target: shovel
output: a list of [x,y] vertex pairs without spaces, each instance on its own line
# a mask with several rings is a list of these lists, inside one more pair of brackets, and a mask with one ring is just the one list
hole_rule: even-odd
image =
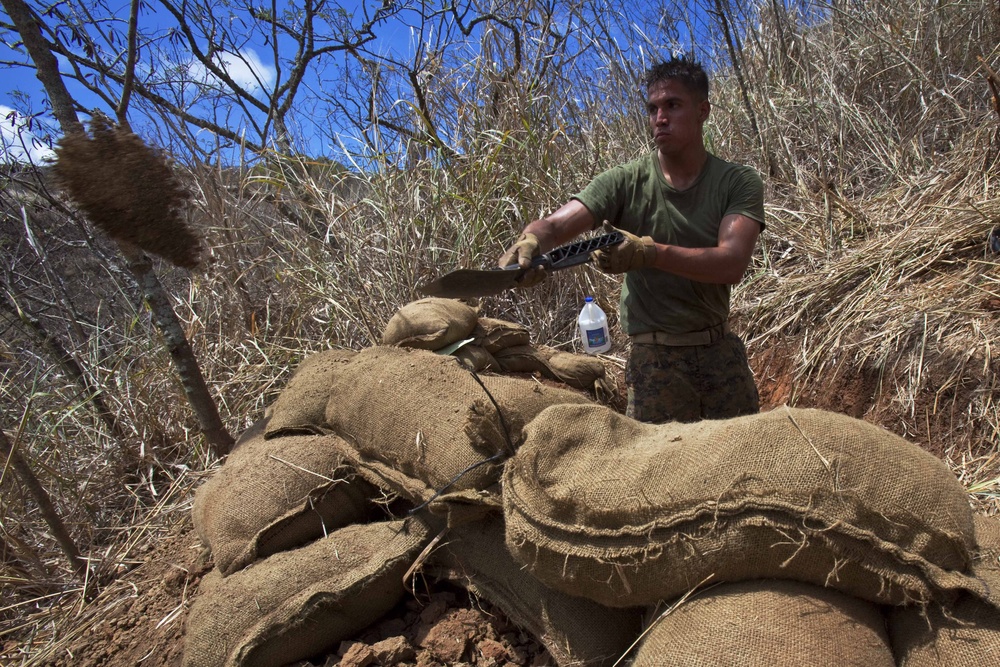
[[517,263],[503,268],[481,270],[469,269],[461,269],[444,275],[416,288],[423,295],[449,298],[465,298],[491,296],[515,287],[518,280],[531,268],[543,267],[548,271],[561,270],[589,262],[593,251],[618,245],[625,239],[621,232],[614,232],[561,246],[537,257],[533,260],[530,268],[521,268]]

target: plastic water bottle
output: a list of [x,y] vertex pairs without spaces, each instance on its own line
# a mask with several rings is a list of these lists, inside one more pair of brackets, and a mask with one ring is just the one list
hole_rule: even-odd
[[584,351],[589,354],[597,354],[605,352],[612,346],[605,313],[594,301],[592,296],[586,296],[585,304],[578,318],[579,330]]

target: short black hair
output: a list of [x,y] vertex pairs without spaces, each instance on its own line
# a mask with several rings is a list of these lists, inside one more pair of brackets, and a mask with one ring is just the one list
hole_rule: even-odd
[[708,76],[701,64],[696,61],[690,54],[681,56],[674,56],[667,60],[655,64],[647,70],[645,80],[647,91],[655,84],[669,80],[675,80],[679,82],[690,92],[707,100],[709,93],[709,81]]

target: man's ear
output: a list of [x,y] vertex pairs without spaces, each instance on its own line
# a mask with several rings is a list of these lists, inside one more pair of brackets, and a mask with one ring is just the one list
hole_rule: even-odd
[[701,101],[699,105],[699,118],[702,123],[706,122],[710,114],[711,110],[711,104],[707,99]]

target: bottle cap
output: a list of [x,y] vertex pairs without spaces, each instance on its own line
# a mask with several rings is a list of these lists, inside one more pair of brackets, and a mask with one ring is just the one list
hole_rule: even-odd
[[587,303],[593,302],[593,297],[591,296],[586,296],[585,301]]

